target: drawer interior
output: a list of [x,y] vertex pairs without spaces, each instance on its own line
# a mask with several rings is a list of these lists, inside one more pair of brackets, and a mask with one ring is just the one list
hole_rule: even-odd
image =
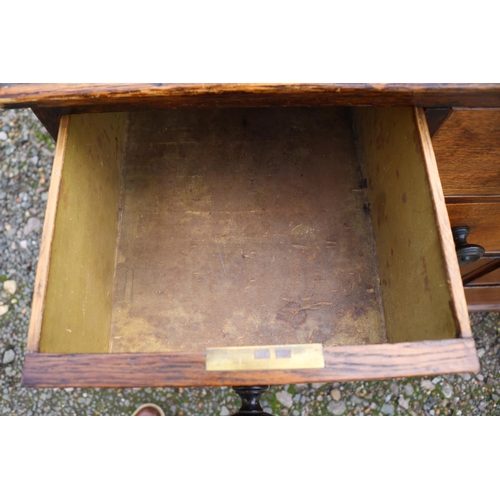
[[417,117],[413,108],[360,109],[331,108],[191,109],[67,116],[59,135],[35,294],[42,306],[32,317],[29,333],[39,337],[39,351],[50,353],[200,352],[209,347],[321,343],[325,346],[370,344],[455,338],[468,328],[464,298],[453,286],[461,281],[458,266],[447,254],[453,246],[442,195],[436,198],[436,180],[430,177]]
[[112,309],[110,346],[113,352],[182,350],[203,350],[207,347],[280,344],[322,343],[326,345],[352,343],[381,343],[384,338],[370,218],[362,208],[367,202],[347,110],[269,109],[187,110],[130,115],[123,173],[122,208]]

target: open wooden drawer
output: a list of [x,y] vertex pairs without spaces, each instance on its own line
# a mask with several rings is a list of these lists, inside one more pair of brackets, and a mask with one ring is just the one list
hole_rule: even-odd
[[411,108],[296,108],[169,109],[158,111],[70,115],[61,120],[37,274],[23,379],[27,386],[139,387],[272,384],[365,379],[476,371],[478,363],[444,200],[423,110]]

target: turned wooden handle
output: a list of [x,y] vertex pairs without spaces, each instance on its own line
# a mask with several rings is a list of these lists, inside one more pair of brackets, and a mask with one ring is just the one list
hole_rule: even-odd
[[455,243],[459,265],[463,265],[475,262],[483,256],[486,250],[481,246],[467,243],[467,238],[470,233],[470,228],[466,226],[461,226],[452,228],[452,231]]
[[263,386],[237,386],[233,387],[234,391],[240,396],[242,403],[240,410],[232,416],[271,416],[271,414],[264,412],[264,411],[260,404],[260,398],[269,387],[269,385],[265,385]]

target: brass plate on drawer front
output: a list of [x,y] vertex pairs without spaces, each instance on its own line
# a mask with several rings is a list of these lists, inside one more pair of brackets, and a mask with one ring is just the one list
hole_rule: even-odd
[[324,368],[323,344],[296,344],[294,345],[254,346],[218,348],[210,348],[206,350],[206,371],[268,370],[289,369],[301,369]]

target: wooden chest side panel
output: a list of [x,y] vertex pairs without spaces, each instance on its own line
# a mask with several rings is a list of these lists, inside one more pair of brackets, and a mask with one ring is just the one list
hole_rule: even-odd
[[127,118],[125,114],[98,114],[92,115],[74,115],[69,118],[68,133],[64,159],[62,163],[51,254],[38,264],[50,267],[44,309],[32,312],[33,316],[43,315],[40,345],[40,351],[53,353],[108,352],[113,280],[114,272],[121,183],[121,164],[125,140]]
[[388,342],[399,342],[456,337],[458,335],[470,335],[470,328],[460,276],[437,170],[430,146],[430,140],[423,111],[410,108],[361,108],[353,110],[358,131],[360,154],[367,177],[377,249]]

